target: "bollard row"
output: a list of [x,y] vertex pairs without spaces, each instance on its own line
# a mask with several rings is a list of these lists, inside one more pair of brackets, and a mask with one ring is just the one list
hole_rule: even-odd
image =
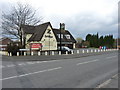
[[[70,54],[76,54],[85,53],[93,53],[102,52],[115,51],[120,49],[88,49],[86,50],[81,50],[83,51],[77,50],[76,49],[76,53],[75,52],[75,50],[72,50]],[[45,56],[50,55],[50,51],[49,54],[46,50],[45,52]],[[37,55],[40,56],[41,54],[40,50],[39,52],[38,50]],[[55,51],[53,51],[52,50],[51,55],[55,55]],[[58,55],[62,55],[62,52],[60,51],[59,50]],[[9,54],[8,52],[8,56],[12,56],[12,55],[11,51]],[[27,56],[27,52],[24,52],[23,55],[26,56]],[[68,55],[69,54],[67,50],[65,53],[65,55]],[[17,52],[17,56],[20,56],[20,52]],[[32,53],[29,55],[33,56],[34,54],[34,52],[30,52]]]

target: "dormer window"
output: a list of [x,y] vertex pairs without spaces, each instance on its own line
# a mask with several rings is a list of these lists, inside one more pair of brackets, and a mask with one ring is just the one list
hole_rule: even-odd
[[[57,34],[58,38],[60,38],[60,34]],[[61,38],[63,39],[63,34],[61,34]]]
[[70,39],[70,35],[66,35],[64,36],[68,39]]

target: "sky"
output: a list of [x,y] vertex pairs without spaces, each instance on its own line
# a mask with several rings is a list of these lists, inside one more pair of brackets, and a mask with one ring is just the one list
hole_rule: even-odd
[[61,23],[65,23],[65,26],[66,30],[69,30],[75,38],[80,37],[84,39],[85,39],[85,36],[90,33],[91,34],[96,34],[98,31],[99,35],[103,35],[103,36],[111,34],[114,35],[114,38],[117,38],[118,32],[118,4],[119,0],[0,0],[0,16],[2,12],[2,11],[7,12],[8,12],[11,10],[11,6],[17,5],[16,4],[17,2],[26,3],[27,3],[33,7],[37,12],[36,14],[43,17],[42,23],[47,22],[51,22],[53,28],[59,28],[59,24]]

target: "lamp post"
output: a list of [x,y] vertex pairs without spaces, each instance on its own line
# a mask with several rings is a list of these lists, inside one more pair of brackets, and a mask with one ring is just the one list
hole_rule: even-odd
[[61,50],[62,45],[61,40],[61,31],[62,27],[61,29],[62,24],[60,22],[60,52]]
[[65,30],[65,24],[64,23],[60,23],[60,52],[62,49],[62,40],[63,36],[61,36],[62,32],[62,30]]

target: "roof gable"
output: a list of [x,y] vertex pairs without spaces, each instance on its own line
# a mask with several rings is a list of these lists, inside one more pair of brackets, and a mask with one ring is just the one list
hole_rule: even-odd
[[43,38],[42,37],[46,30],[49,24],[51,27],[52,28],[51,24],[49,23],[51,22],[46,22],[48,23],[45,23],[35,27],[35,32],[32,36],[28,41],[39,41]]

